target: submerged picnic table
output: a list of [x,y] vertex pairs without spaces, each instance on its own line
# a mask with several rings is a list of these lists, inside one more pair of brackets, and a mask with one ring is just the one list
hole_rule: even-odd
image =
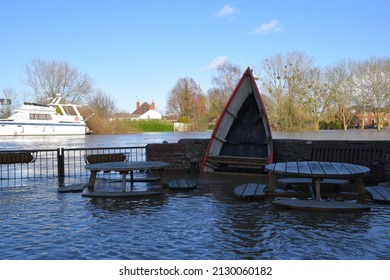
[[321,200],[320,191],[321,183],[321,179],[328,178],[338,178],[354,180],[357,190],[359,196],[365,196],[365,189],[363,181],[363,176],[369,173],[370,169],[365,166],[355,164],[334,162],[304,161],[299,162],[280,162],[266,165],[264,169],[272,174],[269,182],[268,189],[268,193],[274,193],[277,182],[280,175],[308,178],[312,178],[316,192],[315,197],[317,200]]
[[169,163],[164,162],[148,161],[143,162],[111,162],[91,164],[88,164],[84,167],[91,172],[88,184],[88,189],[90,193],[93,193],[96,180],[97,173],[101,171],[109,172],[114,171],[119,172],[122,176],[122,192],[126,192],[126,177],[130,172],[130,176],[131,190],[132,190],[134,182],[134,178],[133,173],[134,170],[152,170],[158,171],[161,181],[162,185],[165,187],[169,185],[169,183],[165,173],[165,168],[169,166]]

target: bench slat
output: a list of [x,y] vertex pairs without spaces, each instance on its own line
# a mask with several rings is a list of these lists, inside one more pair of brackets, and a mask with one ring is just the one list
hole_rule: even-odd
[[[386,147],[384,143],[353,143],[346,145],[342,145],[335,143],[324,144],[322,143],[314,143],[311,152],[311,161],[334,162],[358,164],[369,167],[371,171],[370,175],[365,176],[365,180],[377,182],[381,181],[385,179],[385,172],[384,168],[386,159]],[[339,170],[340,174],[347,174],[351,171],[345,170],[340,166]]]
[[95,154],[85,155],[85,160],[87,164],[91,164],[107,162],[122,162],[127,160],[127,155],[123,153],[114,153],[112,154]]

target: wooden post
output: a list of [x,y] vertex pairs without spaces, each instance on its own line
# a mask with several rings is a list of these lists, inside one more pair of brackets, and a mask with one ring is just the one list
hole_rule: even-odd
[[58,177],[60,178],[64,178],[65,176],[65,172],[64,155],[64,148],[57,148],[57,161]]

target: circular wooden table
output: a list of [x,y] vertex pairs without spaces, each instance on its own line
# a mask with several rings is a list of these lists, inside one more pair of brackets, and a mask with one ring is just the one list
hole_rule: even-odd
[[170,164],[165,162],[149,161],[143,162],[111,162],[91,164],[88,164],[84,167],[91,172],[90,179],[89,178],[88,188],[90,192],[93,192],[97,174],[98,172],[103,171],[107,172],[114,171],[119,172],[122,176],[122,191],[125,192],[126,175],[130,173],[130,182],[132,187],[134,183],[133,170],[154,170],[158,171],[160,176],[162,185],[165,187],[169,185],[168,180],[164,171],[166,167]]
[[312,178],[315,185],[316,193],[316,199],[320,201],[320,180],[326,178],[341,178],[354,180],[357,190],[359,196],[365,196],[365,189],[363,181],[363,176],[369,173],[370,169],[365,166],[355,164],[334,162],[304,161],[299,161],[297,162],[281,162],[265,165],[265,171],[271,172],[271,176],[268,187],[268,192],[273,194],[278,181],[279,175],[299,177]]

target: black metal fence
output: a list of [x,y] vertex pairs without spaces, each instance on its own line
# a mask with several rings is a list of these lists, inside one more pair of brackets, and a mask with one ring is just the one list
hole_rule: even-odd
[[90,174],[85,170],[85,155],[123,153],[127,155],[129,161],[146,161],[146,147],[140,146],[138,147],[121,147],[99,148],[73,148],[71,149],[63,148],[44,150],[6,150],[0,151],[0,180],[15,179],[24,179],[42,177],[56,177],[61,178],[73,176],[85,176]]

